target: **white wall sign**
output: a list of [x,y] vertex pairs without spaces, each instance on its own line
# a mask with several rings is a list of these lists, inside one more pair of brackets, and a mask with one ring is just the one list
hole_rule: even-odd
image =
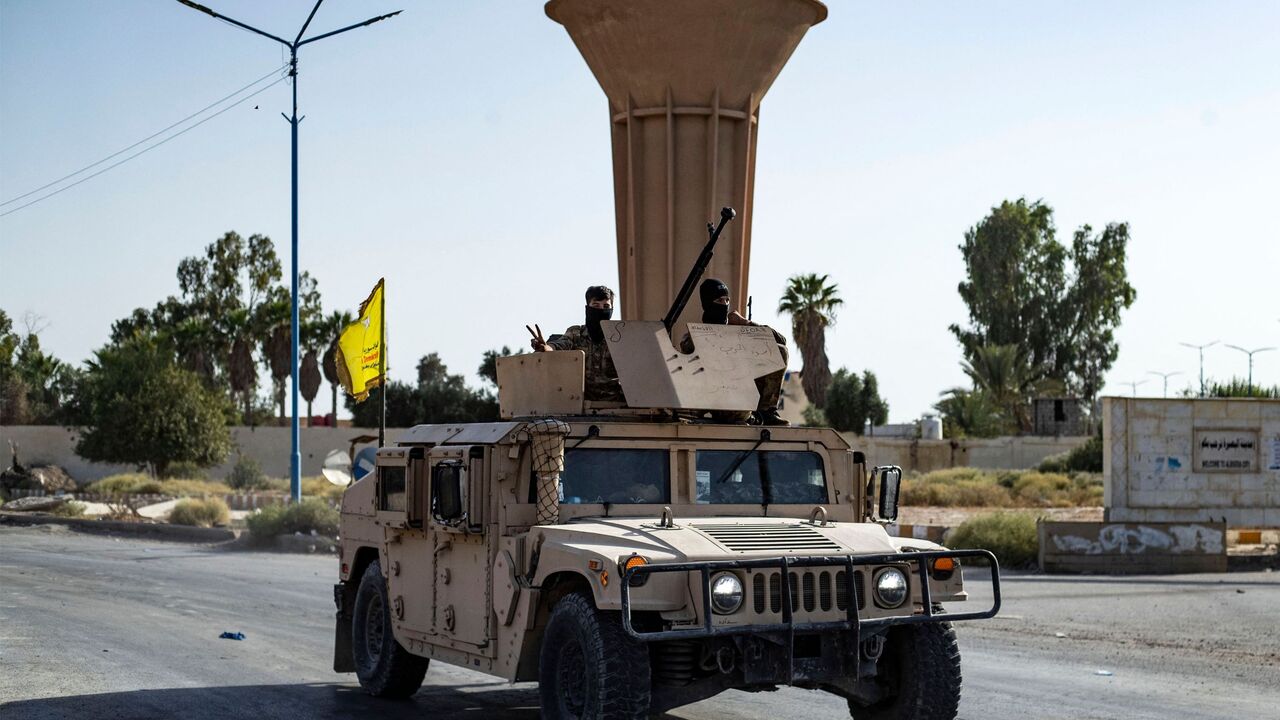
[[1259,471],[1259,432],[1255,429],[1196,429],[1194,433],[1194,471],[1199,472],[1238,472],[1247,473]]

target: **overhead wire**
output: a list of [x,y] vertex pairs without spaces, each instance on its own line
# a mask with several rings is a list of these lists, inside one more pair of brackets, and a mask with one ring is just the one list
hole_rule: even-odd
[[[250,83],[191,114],[148,136],[97,161],[23,194],[0,203],[0,207],[6,206],[52,187],[102,164],[177,127],[240,94],[287,68],[286,63]],[[286,79],[288,76],[283,76],[274,82],[237,101],[216,113],[168,138],[122,161],[47,195],[0,214],[1,217],[41,201],[103,173],[198,126]]]

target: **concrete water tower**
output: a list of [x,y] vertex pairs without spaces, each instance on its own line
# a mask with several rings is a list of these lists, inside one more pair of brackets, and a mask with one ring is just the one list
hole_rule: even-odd
[[[731,286],[736,310],[746,314],[757,140],[760,102],[810,26],[825,20],[827,8],[816,0],[552,0],[544,7],[548,16],[565,27],[608,97],[612,138],[620,302],[623,320],[662,320],[707,238],[705,224],[716,219],[722,206],[735,207],[737,216],[721,237],[706,277],[719,277]],[[701,313],[695,296],[680,322],[697,321]]]

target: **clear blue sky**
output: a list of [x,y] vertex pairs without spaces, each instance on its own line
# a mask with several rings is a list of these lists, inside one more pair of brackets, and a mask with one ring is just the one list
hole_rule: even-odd
[[[811,30],[763,103],[750,282],[759,320],[775,322],[771,309],[791,273],[829,272],[847,304],[828,340],[832,365],[876,370],[897,422],[927,411],[943,389],[963,382],[958,347],[945,327],[966,317],[955,289],[964,272],[957,247],[965,230],[1004,198],[1042,198],[1054,207],[1062,239],[1081,223],[1131,222],[1130,275],[1139,293],[1120,330],[1121,353],[1107,390],[1128,393],[1120,381],[1148,378],[1147,370],[1182,370],[1181,388],[1196,372],[1196,355],[1176,342],[1219,340],[1247,346],[1280,345],[1280,216],[1280,63],[1280,5],[1260,2],[873,3],[835,1],[828,21]],[[312,25],[320,32],[403,7],[401,17],[304,48],[300,78],[302,266],[317,276],[327,309],[354,308],[381,274],[387,276],[393,377],[412,379],[417,357],[438,350],[453,371],[472,375],[485,348],[526,343],[525,322],[558,329],[581,319],[581,287],[599,281],[617,286],[606,100],[562,28],[545,18],[541,2],[431,2],[328,0]],[[228,230],[269,234],[286,257],[289,235],[288,85],[283,83],[145,156],[37,205],[0,219],[0,307],[19,319],[29,311],[47,319],[42,342],[60,358],[79,363],[105,342],[112,321],[177,291],[175,265]],[[169,1],[0,0],[0,201],[7,200],[139,140],[282,64],[279,46]],[[311,1],[210,0],[211,7],[292,38]],[[1211,375],[1244,374],[1244,356],[1216,347],[1206,360]],[[1256,357],[1255,379],[1280,383],[1280,352]],[[1139,389],[1159,393],[1158,377]]]

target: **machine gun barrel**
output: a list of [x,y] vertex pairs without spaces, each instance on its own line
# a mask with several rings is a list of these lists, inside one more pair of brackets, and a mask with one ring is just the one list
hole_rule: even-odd
[[720,220],[717,226],[708,223],[709,240],[704,247],[676,297],[674,302],[663,320],[665,328],[670,332],[689,301],[696,287],[712,258],[714,247],[727,222],[735,217],[736,213],[732,207],[723,207],[720,212]]

